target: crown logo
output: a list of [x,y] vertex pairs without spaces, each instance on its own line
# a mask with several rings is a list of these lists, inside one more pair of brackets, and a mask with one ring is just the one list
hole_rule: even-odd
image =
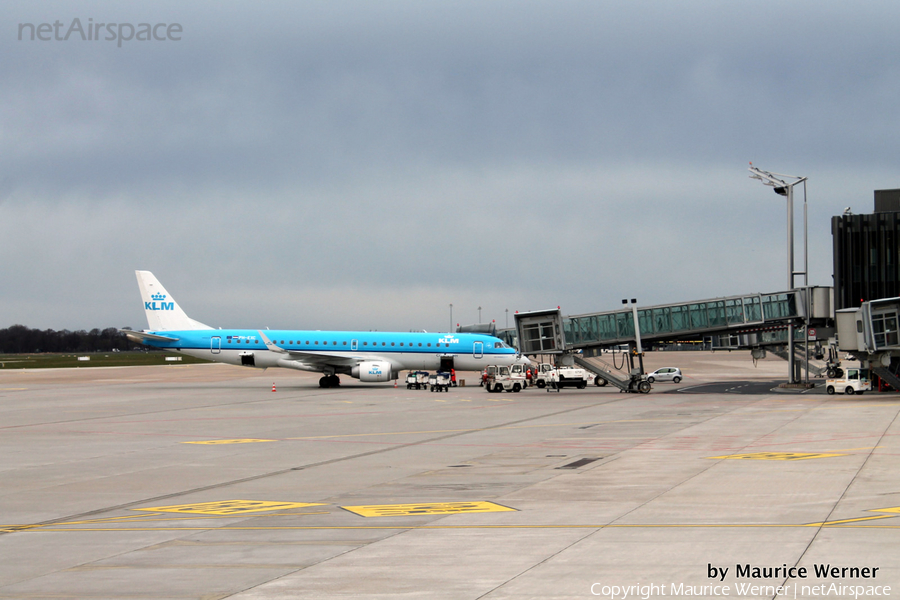
[[166,296],[165,294],[158,293],[151,295],[151,298],[155,301],[161,301],[165,300]]

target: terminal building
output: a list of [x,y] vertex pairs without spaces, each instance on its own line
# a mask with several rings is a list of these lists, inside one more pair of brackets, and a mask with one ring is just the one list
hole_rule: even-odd
[[871,214],[852,214],[848,208],[843,215],[832,217],[834,276],[834,302],[836,310],[859,307],[863,302],[885,298],[900,297],[900,262],[898,258],[898,246],[900,242],[900,189],[875,190],[875,211]]
[[897,258],[900,241],[900,189],[874,191],[874,214],[853,214],[848,207],[841,216],[832,217],[834,280],[834,301],[837,319],[838,339],[841,350],[850,351],[882,379],[896,389],[900,389],[900,339],[898,335],[898,317],[900,313],[900,263]]

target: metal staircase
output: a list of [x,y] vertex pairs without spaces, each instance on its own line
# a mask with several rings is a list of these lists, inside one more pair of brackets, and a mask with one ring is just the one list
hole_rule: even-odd
[[649,383],[644,380],[647,390],[640,389],[640,386],[642,382],[639,376],[638,377],[615,373],[615,368],[606,361],[598,357],[585,358],[574,354],[573,359],[576,364],[593,374],[605,383],[596,382],[599,385],[605,385],[609,383],[625,392],[644,392],[649,391]]
[[[813,363],[815,359],[810,359],[809,364],[809,373],[810,377],[820,378],[824,376],[827,370],[827,366],[819,366]],[[795,346],[795,350],[794,354],[796,362],[800,364],[801,369],[806,369],[806,357],[802,346]],[[789,359],[788,351],[784,348],[768,347],[767,351],[776,356],[786,361]]]
[[872,368],[872,371],[896,390],[900,390],[900,358],[892,357],[891,363],[889,367],[880,366]]

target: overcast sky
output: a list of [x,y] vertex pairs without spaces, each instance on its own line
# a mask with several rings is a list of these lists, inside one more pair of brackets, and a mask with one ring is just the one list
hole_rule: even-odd
[[[147,327],[133,271],[151,270],[193,319],[215,326],[313,329],[446,330],[453,324],[495,320],[504,327],[507,312],[561,307],[564,315],[615,309],[626,296],[648,305],[787,288],[785,199],[748,177],[748,162],[768,171],[808,176],[810,284],[832,285],[831,218],[849,205],[857,213],[873,212],[873,189],[898,188],[900,5],[895,2],[719,2],[551,1],[369,2],[316,0],[295,2],[5,2],[0,53],[0,328],[18,323],[37,328]],[[61,38],[78,18],[81,25],[116,23],[88,42],[75,29],[68,40],[31,41],[29,27],[59,21]],[[119,40],[142,23],[180,25],[166,40]],[[797,270],[802,269],[802,194],[796,202]]]

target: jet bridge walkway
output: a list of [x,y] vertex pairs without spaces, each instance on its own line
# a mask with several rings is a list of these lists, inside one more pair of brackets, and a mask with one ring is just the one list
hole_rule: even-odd
[[[819,325],[829,324],[831,320],[831,287],[812,287],[803,289],[770,293],[748,294],[638,308],[637,313],[640,335],[643,342],[665,341],[702,338],[708,336],[723,336],[743,338],[744,347],[758,345],[761,338],[757,333],[786,328],[791,323],[799,323],[809,315],[809,323]],[[609,311],[558,317],[563,331],[553,331],[556,322],[550,316],[554,311],[540,311],[516,315],[516,329],[500,330],[497,335],[527,355],[572,350],[607,347],[635,342],[634,313],[631,307]]]
[[[803,317],[797,291],[736,296],[684,303],[660,305],[637,309],[641,340],[646,341],[666,340],[682,337],[693,337],[724,333],[729,331],[761,328],[776,323],[780,324]],[[619,310],[563,317],[567,345],[574,349],[598,345],[612,345],[631,342],[635,339],[633,311],[629,308]]]

